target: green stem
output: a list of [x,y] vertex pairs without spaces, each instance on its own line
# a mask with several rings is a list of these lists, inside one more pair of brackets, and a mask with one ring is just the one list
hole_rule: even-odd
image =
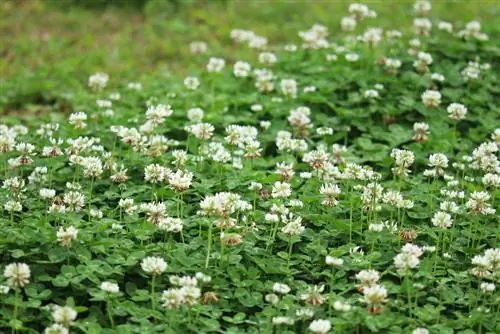
[[[15,290],[15,302],[14,307],[13,318],[15,322],[15,324],[17,324],[17,320],[18,306],[19,292],[17,288]],[[17,332],[17,331],[13,325],[11,333],[12,332],[13,333]]]
[[205,269],[207,269],[209,264],[211,250],[212,244],[212,229],[213,223],[211,222],[209,223],[208,238],[208,243],[207,254],[205,264]]
[[114,328],[114,323],[113,314],[112,316],[110,301],[107,301],[107,311],[109,319],[111,326],[111,328]]
[[291,259],[293,247],[292,236],[290,236],[289,239],[289,245],[288,254],[287,267],[287,271],[289,271]]
[[411,320],[412,318],[412,313],[411,296],[411,287],[409,274],[407,274],[406,278],[407,290],[408,308],[409,316]]
[[155,281],[156,275],[154,275],[152,276],[151,287],[151,302],[152,310],[155,311],[156,302],[155,299]]
[[90,216],[91,211],[92,193],[93,192],[94,178],[91,178],[89,193],[88,210],[88,216],[89,222],[91,219],[91,214]]

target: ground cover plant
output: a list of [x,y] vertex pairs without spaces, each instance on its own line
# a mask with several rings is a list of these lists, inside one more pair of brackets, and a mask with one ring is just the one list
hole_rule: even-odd
[[228,34],[234,50],[246,50],[240,60],[228,61],[229,55],[212,53],[210,43],[189,40],[187,47],[196,66],[183,77],[150,74],[147,81],[126,81],[102,71],[90,74],[81,87],[58,97],[62,112],[23,119],[21,115],[2,116],[0,143],[2,169],[0,251],[0,331],[16,333],[364,333],[496,333],[500,331],[498,282],[500,277],[498,202],[500,140],[497,72],[499,51],[496,34],[486,34],[481,21],[447,22],[434,15],[430,2],[417,0],[403,27],[377,28],[377,12],[363,4],[347,4],[335,31],[317,23],[282,43],[274,43],[252,31],[236,27]]

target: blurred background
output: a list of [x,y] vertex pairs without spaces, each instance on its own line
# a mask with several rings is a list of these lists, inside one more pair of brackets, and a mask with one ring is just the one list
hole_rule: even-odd
[[[316,22],[328,27],[333,40],[335,36],[341,34],[339,24],[341,17],[346,16],[348,5],[353,1],[273,1],[253,0],[239,1],[217,0],[4,0],[0,2],[0,90],[0,108],[17,99],[32,98],[33,94],[44,94],[49,91],[85,84],[89,75],[101,70],[115,77],[138,81],[145,80],[153,74],[162,76],[185,75],[205,65],[206,57],[193,58],[189,50],[190,41],[199,40],[207,42],[209,47],[208,55],[223,57],[230,62],[240,59],[253,60],[257,54],[246,47],[233,45],[230,39],[230,31],[235,28],[254,30],[259,35],[267,37],[270,44],[299,43],[298,31],[307,29]],[[467,1],[433,1],[431,19],[440,19],[462,24],[475,19],[490,22],[483,29],[491,38],[498,40],[500,10],[497,0]],[[367,20],[364,26],[412,31],[412,8],[414,1],[388,0],[383,1],[363,1],[378,13],[378,18]]]

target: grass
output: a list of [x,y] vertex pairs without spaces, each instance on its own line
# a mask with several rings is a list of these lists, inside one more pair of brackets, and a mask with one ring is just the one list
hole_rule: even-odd
[[[305,29],[314,23],[321,23],[329,28],[334,38],[339,32],[338,22],[348,6],[348,1],[199,1],[174,3],[165,1],[150,1],[143,8],[119,5],[93,8],[71,5],[67,2],[41,1],[9,1],[0,3],[0,12],[3,19],[0,23],[0,32],[2,39],[0,66],[0,86],[5,94],[0,97],[0,106],[3,110],[17,108],[21,105],[51,101],[53,96],[74,89],[80,88],[90,74],[99,71],[105,71],[112,76],[119,76],[124,79],[137,79],[146,83],[151,76],[186,75],[206,60],[194,61],[188,47],[190,41],[201,40],[208,42],[211,55],[226,55],[230,62],[249,57],[247,51],[233,46],[229,38],[230,31],[235,28],[252,28],[257,33],[267,37],[273,45],[288,41],[298,41],[297,31]],[[477,18],[490,23],[484,28],[487,33],[497,36],[499,31],[499,11],[496,1],[439,1],[434,6],[432,16],[461,23]],[[411,2],[399,1],[369,2],[382,18],[376,22],[385,28],[397,28],[410,21]]]

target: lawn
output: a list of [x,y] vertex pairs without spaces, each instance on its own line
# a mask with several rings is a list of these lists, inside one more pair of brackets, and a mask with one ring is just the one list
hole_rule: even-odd
[[79,1],[5,1],[1,3],[0,96],[0,202],[0,333],[361,333],[464,334],[500,332],[500,261],[498,204],[500,200],[500,113],[498,84],[500,7],[495,1],[384,1],[353,4],[346,1]]

